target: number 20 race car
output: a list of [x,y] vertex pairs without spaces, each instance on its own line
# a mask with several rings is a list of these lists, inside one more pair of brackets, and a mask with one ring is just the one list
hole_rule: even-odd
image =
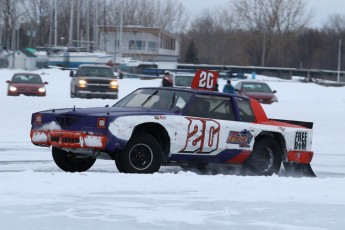
[[309,165],[313,157],[312,146],[312,123],[287,120],[268,119],[266,114],[258,101],[242,96],[212,91],[217,79],[218,72],[199,70],[196,74],[192,83],[192,88],[155,87],[139,88],[119,101],[111,107],[54,109],[33,113],[31,121],[32,126],[30,134],[32,143],[39,146],[52,146],[52,156],[57,166],[61,169],[68,172],[80,172],[89,170],[97,159],[107,159],[114,160],[119,171],[126,173],[153,173],[158,171],[161,165],[177,165],[200,168],[204,168],[208,163],[223,164],[239,164],[253,175],[267,175],[278,174],[283,163],[287,175],[308,176],[316,176]]

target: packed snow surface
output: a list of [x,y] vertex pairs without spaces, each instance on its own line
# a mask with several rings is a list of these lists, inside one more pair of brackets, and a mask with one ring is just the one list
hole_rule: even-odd
[[[179,167],[161,167],[160,172],[150,175],[123,174],[118,172],[113,161],[97,160],[95,164],[89,171],[82,173],[67,173],[60,170],[53,161],[50,148],[38,147],[33,145],[29,139],[31,114],[41,110],[65,108],[113,105],[118,100],[86,99],[70,98],[70,81],[69,72],[57,69],[47,69],[34,71],[42,75],[43,81],[48,81],[46,97],[8,97],[6,80],[10,80],[13,73],[24,70],[16,70],[0,69],[1,84],[0,89],[1,110],[0,115],[0,229],[8,230],[75,229],[215,229],[249,229],[306,230],[345,229],[345,144],[344,139],[345,121],[345,87],[326,87],[311,83],[301,83],[296,76],[291,80],[283,80],[271,77],[257,76],[256,80],[267,82],[271,88],[277,90],[278,103],[263,106],[269,118],[309,121],[314,122],[313,135],[313,150],[315,155],[311,165],[318,178],[299,178],[287,177],[282,173],[270,177],[242,176],[237,175],[227,168],[217,167],[206,174],[184,171]],[[138,88],[144,86],[159,86],[160,79],[146,80],[127,78],[119,80],[119,99]],[[225,83],[225,79],[219,79],[219,90]],[[234,85],[238,80],[233,80]]]

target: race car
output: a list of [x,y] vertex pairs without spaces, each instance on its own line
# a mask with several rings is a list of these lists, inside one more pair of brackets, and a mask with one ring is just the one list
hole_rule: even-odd
[[32,143],[39,146],[52,147],[52,156],[57,166],[67,172],[81,172],[89,170],[97,159],[107,159],[114,160],[119,172],[130,173],[153,173],[158,171],[161,165],[177,165],[193,167],[203,169],[209,164],[235,164],[242,165],[244,170],[252,175],[262,175],[267,176],[279,173],[282,162],[288,175],[307,176],[315,176],[310,166],[313,155],[312,146],[312,122],[306,122],[269,119],[258,101],[243,96],[212,91],[216,80],[216,73],[209,71],[198,71],[192,84],[192,88],[154,87],[139,88],[110,107],[54,109],[32,113],[30,135]]

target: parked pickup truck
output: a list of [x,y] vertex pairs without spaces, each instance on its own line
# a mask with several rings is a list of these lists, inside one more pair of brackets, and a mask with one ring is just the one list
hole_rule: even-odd
[[70,73],[70,78],[72,76],[70,94],[71,92],[71,98],[79,97],[78,98],[104,98],[118,99],[118,82],[111,67],[104,65],[80,65],[76,72],[72,71]]

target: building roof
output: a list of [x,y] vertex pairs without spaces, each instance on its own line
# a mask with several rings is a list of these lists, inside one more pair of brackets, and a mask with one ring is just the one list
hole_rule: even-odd
[[32,58],[38,57],[31,52],[25,49],[20,49],[20,53],[21,52],[27,56],[28,57],[34,57]]
[[[173,34],[161,28],[150,27],[146,27],[134,25],[126,25],[128,26],[123,26],[122,29],[123,32],[141,32],[148,33],[152,34],[156,36],[159,36],[160,33],[162,33],[166,35],[174,38],[178,40],[179,38]],[[102,25],[99,29],[100,31],[105,32],[116,32],[120,30],[120,27],[118,26],[110,26],[102,27]]]

